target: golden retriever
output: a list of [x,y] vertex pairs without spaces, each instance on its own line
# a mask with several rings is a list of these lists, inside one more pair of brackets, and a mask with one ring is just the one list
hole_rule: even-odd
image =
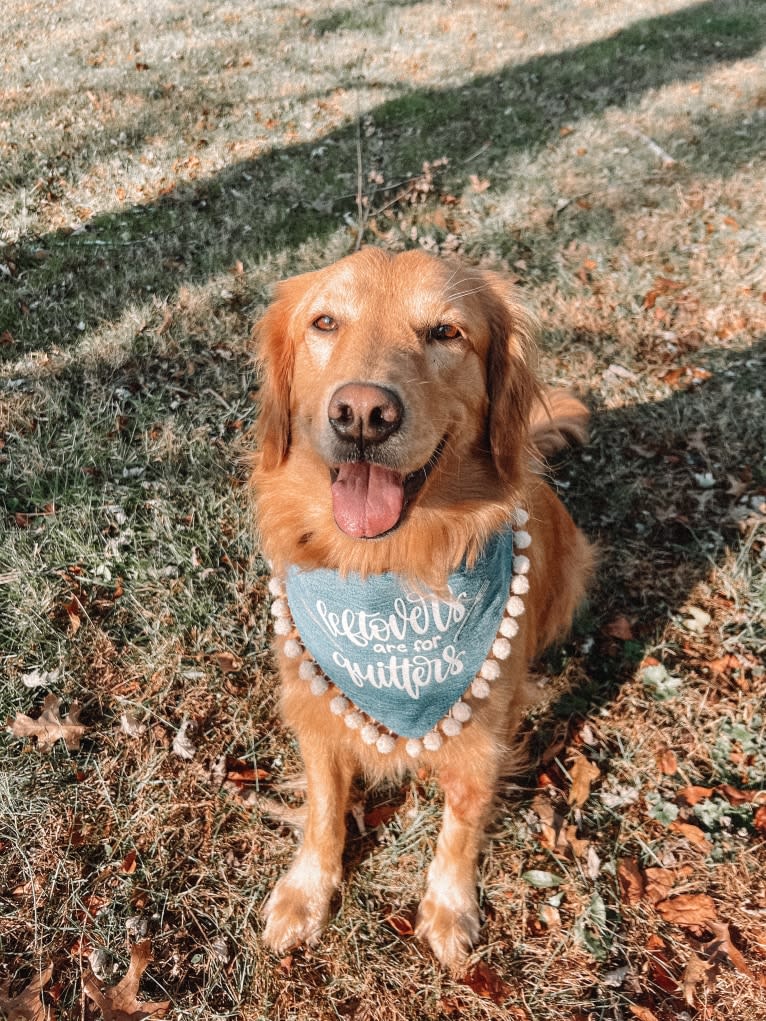
[[[540,474],[541,458],[571,437],[583,438],[588,412],[564,391],[544,392],[535,375],[534,321],[502,276],[414,251],[394,255],[369,247],[326,268],[283,281],[257,328],[263,379],[252,483],[262,548],[272,567],[276,640],[285,719],[297,736],[307,776],[307,817],[301,849],[265,904],[265,942],[278,952],[319,939],[341,878],[347,800],[355,773],[377,780],[415,768],[434,772],[444,791],[443,823],[418,912],[416,931],[446,967],[460,971],[480,930],[475,871],[487,816],[525,704],[526,665],[533,656],[568,629],[591,568],[591,548]],[[468,619],[484,636],[480,648],[460,647]],[[488,610],[479,596],[500,585],[504,590]],[[386,699],[382,721],[375,707]]]

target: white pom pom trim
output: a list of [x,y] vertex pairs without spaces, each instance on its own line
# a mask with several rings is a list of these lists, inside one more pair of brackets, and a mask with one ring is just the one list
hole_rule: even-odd
[[281,597],[274,600],[271,607],[271,614],[276,618],[282,618],[290,616],[289,606],[286,599]]
[[450,737],[457,736],[462,730],[462,724],[455,718],[448,716],[441,721],[441,729],[445,736]]
[[300,662],[298,673],[301,679],[305,681],[311,681],[318,676],[318,671],[313,661],[309,659]]
[[363,726],[365,718],[364,718],[363,714],[357,711],[348,711],[344,717],[344,722],[348,728],[354,730],[359,729]]
[[284,653],[288,658],[295,659],[300,658],[303,653],[303,649],[300,643],[297,639],[288,639],[284,644],[283,649]]
[[516,636],[519,631],[519,625],[517,620],[511,617],[504,616],[499,628],[500,634],[506,638],[510,639]]
[[452,708],[452,715],[454,719],[462,723],[465,723],[469,721],[472,715],[472,708],[466,703],[458,700]]
[[406,754],[411,758],[416,758],[421,754],[423,747],[422,742],[417,739],[410,739],[406,742],[405,749]]
[[526,531],[520,531],[514,532],[514,546],[519,549],[525,549],[529,547],[532,541],[531,535]]
[[480,668],[479,675],[483,678],[489,681],[495,680],[499,678],[501,671],[499,664],[493,659],[486,659]]
[[341,695],[333,697],[329,704],[330,710],[334,715],[342,716],[350,708],[351,704],[348,699]]
[[389,754],[393,751],[396,744],[395,738],[389,734],[384,734],[379,737],[376,743],[376,748],[378,752],[385,755]]
[[269,579],[268,586],[268,590],[273,596],[278,597],[283,596],[285,591],[283,581],[279,578],[274,576]]
[[517,617],[523,615],[525,608],[523,600],[519,596],[513,595],[508,600],[506,604],[506,613],[512,617]]
[[376,744],[380,736],[378,729],[374,724],[366,724],[361,730],[361,737],[363,742],[368,745]]
[[523,508],[516,508],[511,515],[511,520],[514,528],[522,528],[529,522],[529,513]]
[[320,696],[324,694],[329,688],[329,684],[325,678],[317,674],[310,682],[310,690],[313,695]]
[[512,579],[511,586],[511,592],[517,595],[523,595],[528,593],[530,586],[528,577],[525,575],[517,575]]
[[491,690],[488,681],[481,677],[476,677],[470,686],[471,693],[475,698],[484,699],[488,697]]
[[505,660],[510,656],[511,650],[510,642],[505,638],[501,637],[496,639],[492,647],[492,654],[499,660]]
[[528,573],[530,569],[531,563],[528,557],[524,554],[514,555],[513,566],[513,570],[516,575],[524,575]]
[[293,629],[293,624],[291,618],[279,617],[274,622],[274,633],[281,636],[285,636],[291,633]]
[[426,750],[431,751],[437,751],[441,747],[443,742],[440,734],[436,730],[432,730],[424,735],[422,742]]

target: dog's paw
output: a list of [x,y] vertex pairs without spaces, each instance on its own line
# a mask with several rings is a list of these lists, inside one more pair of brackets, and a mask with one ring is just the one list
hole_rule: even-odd
[[429,886],[419,907],[416,925],[416,935],[429,944],[440,963],[454,973],[462,972],[472,945],[478,940],[480,928],[479,911],[474,892],[451,890],[446,893]]
[[263,910],[263,916],[266,922],[262,939],[275,952],[282,953],[291,948],[303,944],[311,945],[317,942],[328,919],[331,899],[338,883],[331,877],[316,875],[310,877],[300,863],[296,862],[293,866],[279,881],[272,892]]

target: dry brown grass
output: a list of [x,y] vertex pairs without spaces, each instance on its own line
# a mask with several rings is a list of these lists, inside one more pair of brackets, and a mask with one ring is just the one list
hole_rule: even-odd
[[[760,1021],[766,1010],[766,824],[752,793],[765,786],[764,374],[766,326],[764,163],[766,9],[761,1],[623,3],[420,2],[178,5],[6,2],[0,123],[0,623],[1,714],[38,714],[46,691],[83,702],[88,732],[79,750],[40,753],[33,742],[5,737],[0,776],[0,974],[18,992],[51,960],[48,995],[60,1018],[98,1017],[81,990],[91,962],[109,982],[126,972],[131,944],[148,935],[154,955],[140,985],[145,1000],[172,1000],[171,1017],[208,1019],[463,1018]],[[568,455],[555,474],[576,519],[602,547],[601,573],[571,641],[538,664],[544,698],[529,720],[534,762],[502,799],[482,864],[483,938],[466,979],[448,979],[407,932],[439,823],[438,792],[424,780],[364,795],[365,833],[349,820],[346,885],[321,946],[275,961],[259,943],[259,905],[294,851],[295,829],[269,815],[269,798],[299,808],[300,792],[284,786],[300,769],[295,747],[278,722],[264,578],[239,484],[256,403],[248,334],[276,277],[328,262],[356,244],[356,115],[362,123],[367,242],[457,253],[515,275],[544,322],[542,365],[547,380],[577,386],[595,409],[591,446]],[[680,925],[650,890],[635,898],[619,883],[627,862],[677,895],[711,896],[717,920]],[[584,804],[567,805],[575,751],[599,768]],[[172,744],[188,720],[195,758],[180,759]],[[59,672],[38,690],[21,681],[33,669]],[[557,886],[537,888],[525,874],[553,872]],[[693,785],[712,789],[693,805],[680,792]],[[698,957],[705,971],[684,987],[684,972]],[[145,728],[131,736],[120,727],[124,712]]]

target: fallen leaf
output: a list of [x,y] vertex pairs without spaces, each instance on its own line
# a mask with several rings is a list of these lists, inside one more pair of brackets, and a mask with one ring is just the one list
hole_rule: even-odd
[[404,937],[408,937],[414,935],[414,927],[412,919],[406,915],[396,914],[391,914],[385,918],[388,925],[390,925],[399,936]]
[[217,664],[223,673],[231,673],[238,672],[243,667],[243,661],[232,653],[228,651],[222,651],[211,654],[210,659]]
[[31,671],[21,676],[21,680],[24,685],[29,688],[42,687],[51,687],[59,681],[60,672],[57,668],[51,671],[42,671],[36,668]]
[[716,907],[712,898],[706,894],[681,894],[658,902],[656,908],[666,922],[687,927],[710,927],[717,919]]
[[622,900],[625,904],[635,905],[643,898],[645,891],[645,884],[644,877],[635,858],[623,858],[619,860],[617,874]]
[[675,799],[682,802],[688,806],[691,807],[699,802],[708,798],[714,793],[715,788],[711,788],[698,786],[690,786],[679,789],[676,793]]
[[600,777],[600,771],[598,766],[590,762],[581,752],[574,752],[568,761],[573,764],[568,768],[571,780],[571,788],[567,799],[569,806],[582,807],[590,795],[592,783]]
[[490,181],[486,179],[481,179],[475,174],[471,174],[469,177],[473,191],[477,193],[482,193],[490,188]]
[[762,805],[756,809],[754,816],[754,828],[760,833],[766,835],[766,805]]
[[695,825],[676,820],[670,824],[669,829],[674,832],[677,832],[691,843],[698,847],[706,853],[708,853],[712,850],[713,844],[706,838],[702,829]]
[[461,979],[462,984],[469,986],[477,996],[491,1000],[498,1005],[504,1003],[509,997],[511,993],[511,987],[485,962],[481,961]]
[[101,1010],[105,1021],[143,1021],[154,1016],[163,1018],[170,1005],[170,1000],[155,1002],[140,1002],[137,997],[141,977],[152,958],[150,941],[146,940],[134,945],[131,949],[130,962],[126,976],[117,985],[107,985],[99,981],[92,972],[83,978],[83,988],[85,993]]
[[699,956],[692,952],[684,970],[681,982],[681,987],[684,999],[690,1007],[696,1007],[696,991],[698,986],[708,982],[712,968],[711,964],[702,960]]
[[653,905],[668,897],[673,887],[681,880],[690,874],[692,870],[691,866],[686,866],[681,869],[671,870],[658,867],[647,867],[644,872],[645,880],[645,897]]
[[604,630],[607,635],[623,641],[633,640],[634,635],[630,621],[623,615],[619,615],[612,620],[609,624],[607,624]]
[[536,888],[548,888],[557,886],[564,882],[564,878],[551,872],[543,870],[530,870],[522,874],[521,878],[526,882]]
[[173,741],[172,748],[174,753],[179,757],[186,760],[192,760],[196,753],[196,748],[188,734],[188,730],[193,725],[188,717],[184,717],[180,727]]
[[158,336],[163,336],[169,329],[173,321],[173,312],[171,309],[167,309],[164,314],[162,321],[156,332]]
[[727,923],[712,921],[708,927],[714,932],[714,939],[704,946],[705,953],[711,964],[721,960],[726,960],[738,971],[748,977],[762,988],[766,988],[766,977],[758,975],[751,969],[743,955],[733,944]]
[[661,773],[665,775],[672,775],[676,773],[678,768],[677,758],[672,749],[664,748],[659,753],[657,757],[657,763]]
[[50,981],[53,969],[51,963],[43,971],[38,973],[26,987],[16,996],[10,997],[10,981],[0,985],[0,1010],[8,1021],[55,1021],[55,1012],[52,1006],[43,1002],[42,993],[43,987]]
[[57,696],[50,694],[44,700],[42,713],[36,720],[18,712],[14,719],[8,721],[8,730],[17,737],[36,737],[39,750],[49,750],[59,739],[63,740],[69,750],[77,750],[87,727],[79,722],[79,715],[81,708],[77,702],[72,703],[68,714],[62,718],[59,712],[61,701]]
[[364,814],[364,825],[370,829],[374,829],[390,821],[396,814],[397,808],[390,804],[381,804],[373,808],[368,812]]
[[629,1007],[630,1013],[640,1021],[658,1021],[657,1017],[650,1009],[638,1005],[630,1004]]

